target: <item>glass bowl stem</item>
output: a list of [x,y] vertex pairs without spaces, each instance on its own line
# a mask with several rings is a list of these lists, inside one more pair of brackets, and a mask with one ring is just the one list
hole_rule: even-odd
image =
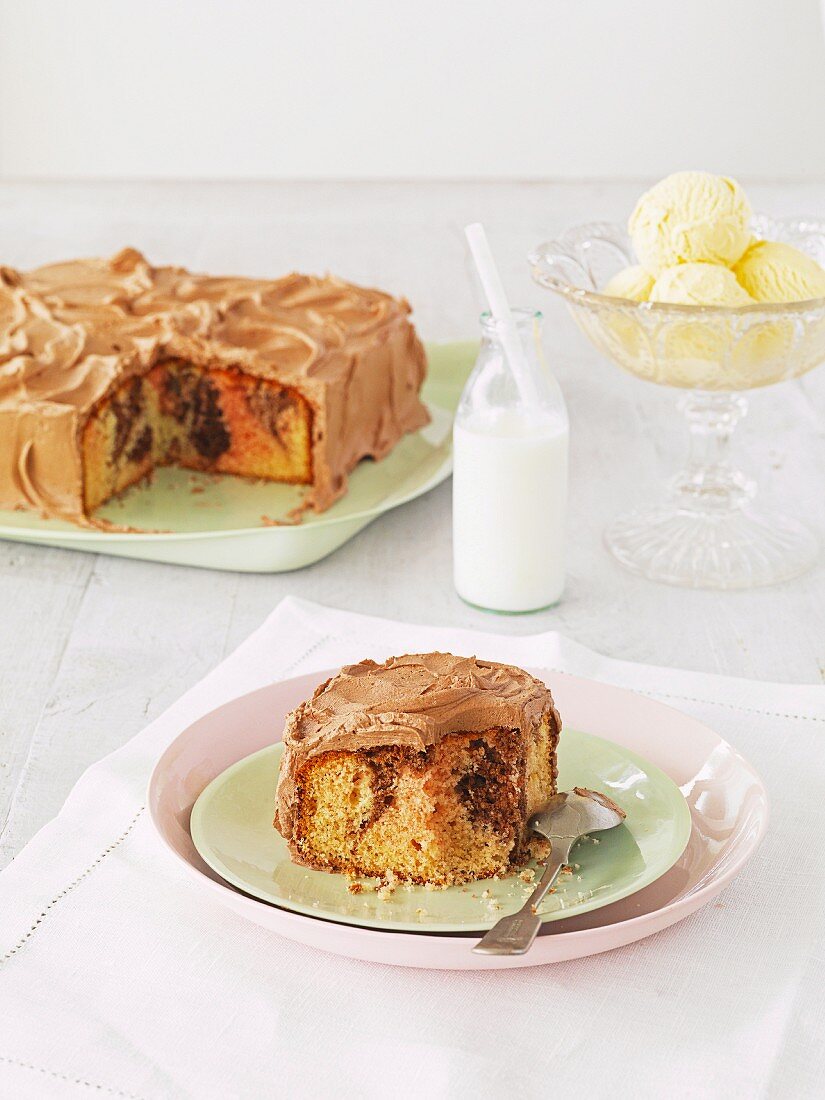
[[625,567],[654,581],[696,588],[737,589],[777,583],[791,578],[811,567],[818,555],[818,540],[806,526],[789,515],[757,509],[753,503],[755,484],[730,463],[731,436],[747,409],[747,399],[739,393],[691,391],[680,403],[687,420],[690,441],[688,459],[684,469],[672,480],[665,500],[658,506],[620,515],[608,528],[604,536],[608,549]]
[[689,431],[689,452],[686,467],[673,479],[672,490],[676,507],[689,511],[722,514],[742,507],[755,493],[754,483],[732,466],[730,460],[731,440],[738,423],[747,414],[747,399],[739,393],[712,392],[696,390],[682,398],[680,405],[686,417]]

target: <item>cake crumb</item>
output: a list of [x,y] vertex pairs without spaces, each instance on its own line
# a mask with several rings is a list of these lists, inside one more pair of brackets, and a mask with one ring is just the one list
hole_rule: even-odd
[[484,899],[489,899],[493,897],[491,890],[488,888],[483,891],[481,897]]
[[519,879],[526,884],[532,883],[535,879],[535,871],[531,868],[524,868],[519,873]]
[[428,915],[428,912],[424,907],[420,907],[415,910],[416,916],[421,917]]
[[262,513],[260,517],[260,522],[263,527],[276,527],[296,525],[297,521],[281,518],[274,518]]
[[347,887],[348,892],[353,895],[375,892],[379,885],[368,880],[364,881],[353,878],[350,878]]
[[536,861],[546,860],[551,850],[551,844],[547,839],[534,834],[530,842],[530,850],[531,854]]
[[399,884],[399,880],[397,876],[392,870],[388,870],[381,879],[379,885],[377,892],[379,897],[382,901],[387,901],[397,888]]

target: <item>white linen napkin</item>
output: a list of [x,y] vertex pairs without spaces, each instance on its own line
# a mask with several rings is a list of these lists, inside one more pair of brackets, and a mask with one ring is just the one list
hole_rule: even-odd
[[[100,1095],[143,1099],[196,1097],[539,1097],[574,1089],[598,1097],[819,1097],[825,1077],[825,847],[815,820],[825,794],[825,688],[748,682],[606,659],[552,632],[525,638],[395,623],[287,599],[240,648],[137,737],[83,774],[56,819],[40,832],[0,876],[0,1097]],[[772,799],[772,827],[757,856],[720,899],[673,928],[620,950],[572,962],[521,970],[478,972],[416,971],[344,959],[280,938],[230,913],[185,876],[157,842],[143,806],[148,777],[159,754],[184,727],[221,703],[272,681],[360,659],[440,648],[588,676],[655,696],[708,722],[742,751],[766,779]]]

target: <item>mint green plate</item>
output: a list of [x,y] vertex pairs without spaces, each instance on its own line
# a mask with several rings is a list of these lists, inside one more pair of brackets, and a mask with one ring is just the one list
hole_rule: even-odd
[[477,350],[475,343],[428,345],[429,372],[422,394],[433,417],[429,426],[404,438],[382,462],[362,461],[351,474],[348,493],[323,514],[308,514],[300,525],[272,526],[268,521],[285,517],[301,500],[305,488],[169,468],[157,471],[149,484],[136,486],[101,508],[97,515],[118,524],[140,529],[136,532],[111,532],[79,528],[67,522],[45,519],[28,512],[0,511],[0,538],[141,559],[247,572],[281,572],[306,566],[332,553],[383,512],[426,493],[448,477],[452,467],[452,417]]
[[[432,891],[420,886],[399,886],[384,900],[373,890],[351,895],[346,877],[307,869],[293,863],[285,842],[272,826],[276,778],[283,747],[278,743],[246,757],[224,771],[205,788],[193,806],[190,824],[192,840],[205,862],[225,880],[251,896],[298,913],[366,927],[396,931],[468,932],[485,930],[522,904],[533,888],[515,874],[499,880],[484,880],[465,886]],[[572,853],[573,872],[562,877],[555,892],[539,908],[543,920],[550,921],[583,913],[624,898],[659,878],[679,859],[687,844],[692,824],[688,807],[677,785],[659,769],[626,749],[591,734],[565,729],[560,750],[559,789],[583,786],[605,792],[628,813],[625,825],[580,842]]]

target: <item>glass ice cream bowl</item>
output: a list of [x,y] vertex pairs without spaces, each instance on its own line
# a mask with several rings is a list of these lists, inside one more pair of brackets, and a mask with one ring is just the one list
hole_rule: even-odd
[[[598,291],[620,270],[637,262],[625,229],[609,223],[592,223],[573,228],[558,239],[540,245],[529,257],[535,282],[562,297],[575,321],[596,347],[620,367],[639,378],[684,391],[681,403],[690,433],[687,466],[673,478],[661,502],[617,517],[604,532],[608,548],[626,568],[656,581],[698,588],[734,589],[777,583],[802,573],[814,563],[820,550],[814,532],[793,516],[759,507],[754,481],[732,465],[729,452],[732,433],[748,409],[745,391],[796,378],[825,361],[825,297],[789,304],[754,304],[733,308],[639,302],[604,295]],[[825,266],[825,222],[757,216],[751,223],[755,237],[791,243]]]

